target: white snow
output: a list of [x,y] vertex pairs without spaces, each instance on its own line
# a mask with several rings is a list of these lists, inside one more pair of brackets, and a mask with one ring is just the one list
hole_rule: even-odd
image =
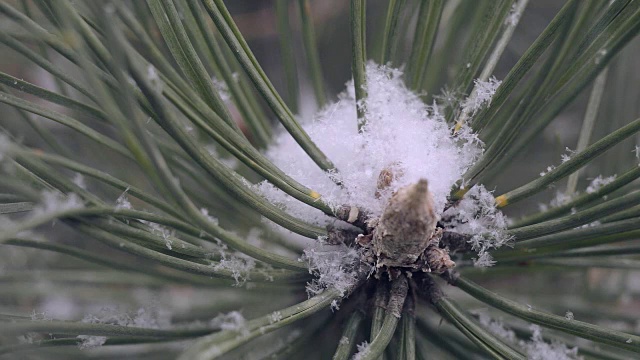
[[[367,66],[367,123],[362,133],[358,132],[353,82],[347,83],[347,90],[340,95],[337,102],[326,106],[312,120],[308,120],[302,125],[312,139],[335,164],[338,172],[334,174],[325,173],[308,157],[288,133],[281,133],[266,155],[285,172],[303,184],[320,193],[324,201],[335,207],[347,204],[360,207],[375,217],[380,215],[391,194],[401,187],[415,183],[422,178],[427,179],[437,208],[443,208],[452,185],[461,178],[464,172],[482,152],[482,145],[474,134],[463,132],[454,137],[437,106],[425,105],[418,96],[404,86],[401,71],[369,62]],[[305,220],[324,225],[328,219],[318,211],[293,199],[266,182],[262,182],[257,187],[264,196]],[[393,169],[395,177],[389,187],[375,196],[379,173],[385,169]],[[337,186],[331,177],[342,182],[343,187]]]
[[241,313],[237,311],[232,311],[225,314],[220,314],[214,318],[210,321],[210,325],[214,327],[220,327],[220,329],[225,330],[237,332],[243,334],[248,334],[247,321]]
[[[142,308],[138,309],[135,314],[131,315],[127,313],[119,312],[117,308],[109,307],[104,307],[96,314],[86,314],[82,320],[83,323],[100,324],[107,324],[123,326],[147,328],[159,328],[158,319],[159,315],[157,311],[149,311]],[[76,337],[79,338],[78,347],[84,350],[102,346],[107,340],[107,336],[80,335]]]
[[31,213],[31,216],[36,217],[36,216],[54,213],[83,208],[84,204],[78,195],[72,193],[67,195],[65,195],[59,192],[51,191],[43,191],[41,202],[35,207]]
[[607,177],[603,177],[602,175],[599,175],[591,181],[591,182],[586,189],[586,192],[590,194],[595,192],[597,191],[602,187],[612,182],[616,179],[616,175],[611,176]]
[[360,360],[362,359],[369,354],[370,350],[369,348],[370,344],[366,341],[362,343],[357,345],[357,353],[353,356],[352,360]]
[[491,266],[495,263],[488,252],[489,250],[498,248],[508,243],[512,238],[505,233],[507,225],[507,218],[497,209],[493,194],[481,185],[477,185],[468,191],[461,201],[455,206],[448,209],[443,213],[442,222],[445,230],[454,231],[458,233],[473,235],[470,241],[473,250],[478,253],[478,258],[474,260],[475,267],[486,267]]
[[327,288],[332,287],[344,294],[355,284],[357,275],[357,268],[359,265],[360,253],[354,249],[343,245],[329,245],[317,244],[306,249],[301,260],[307,262],[309,267],[309,272],[317,277],[307,285],[307,291],[310,296],[317,295]]
[[533,332],[529,341],[517,340],[514,332],[508,329],[499,321],[491,319],[487,313],[483,311],[476,311],[479,317],[479,321],[488,331],[511,344],[517,344],[523,351],[527,355],[527,359],[532,360],[577,360],[584,359],[578,355],[578,347],[570,348],[558,341],[554,341],[550,343],[545,342],[542,336],[541,327],[532,323],[529,328]]
[[553,341],[552,343],[548,343],[543,340],[540,327],[537,325],[531,325],[530,328],[532,332],[531,340],[527,342],[521,340],[519,343],[526,351],[528,359],[533,360],[573,360],[582,359],[582,357],[578,355],[578,347],[569,348],[564,344],[558,341]]
[[500,86],[501,82],[492,76],[487,81],[483,81],[479,79],[475,79],[474,82],[475,85],[473,94],[464,101],[463,106],[463,111],[467,113],[474,113],[481,109],[482,107],[491,103],[491,100],[497,89]]

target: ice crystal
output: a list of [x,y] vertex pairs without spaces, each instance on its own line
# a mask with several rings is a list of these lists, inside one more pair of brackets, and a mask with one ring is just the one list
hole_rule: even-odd
[[213,264],[214,270],[226,270],[231,272],[231,276],[234,278],[236,286],[240,286],[250,279],[249,273],[257,266],[255,260],[247,256],[243,256],[242,254],[237,255],[229,254],[223,251],[219,251],[222,257],[219,262]]
[[[104,307],[96,314],[86,314],[82,320],[83,323],[100,324],[106,324],[123,326],[147,328],[159,328],[158,319],[159,315],[157,311],[149,311],[142,308],[138,309],[135,314],[131,315],[127,313],[119,312],[116,308],[108,307]],[[107,336],[80,335],[76,337],[79,339],[78,346],[81,349],[89,349],[101,346],[106,342]]]
[[282,318],[282,313],[279,311],[275,311],[269,315],[269,322],[272,324],[281,321],[283,317]]
[[463,104],[463,108],[466,113],[474,113],[481,109],[482,107],[491,103],[491,100],[497,89],[500,85],[502,83],[493,76],[486,81],[483,81],[479,79],[474,80],[475,86],[472,95],[467,98]]
[[42,201],[33,210],[31,214],[34,217],[47,214],[82,208],[84,205],[80,197],[73,193],[66,195],[58,192],[50,191],[42,191]]
[[607,177],[602,177],[602,175],[600,175],[595,178],[594,178],[586,189],[585,191],[590,194],[595,192],[597,191],[602,187],[612,182],[616,179],[616,175],[611,176]]
[[458,233],[472,235],[469,241],[473,250],[478,253],[478,258],[475,259],[474,265],[478,267],[486,267],[495,264],[491,256],[487,251],[498,248],[508,243],[511,239],[505,231],[507,224],[507,219],[497,208],[493,194],[481,185],[477,185],[467,192],[463,199],[456,205],[446,210],[442,216],[442,223],[445,230],[454,231]]
[[214,318],[210,321],[210,325],[214,327],[218,327],[223,330],[233,331],[244,335],[248,334],[247,321],[241,313],[237,311],[232,311],[226,314],[220,314]]
[[527,356],[527,359],[534,360],[579,360],[583,358],[578,355],[578,347],[570,348],[560,342],[555,340],[550,343],[545,342],[542,336],[541,328],[537,325],[532,324],[529,328],[533,332],[529,341],[521,340],[517,340],[515,333],[511,330],[507,329],[500,321],[492,320],[484,311],[477,312],[480,323],[490,332],[511,344],[516,344],[523,349]]
[[354,355],[352,360],[360,360],[364,358],[369,354],[370,350],[370,345],[366,340],[362,343],[357,345],[357,353]]
[[551,343],[546,343],[542,337],[540,326],[531,324],[530,329],[532,332],[531,341],[520,341],[519,343],[522,348],[526,350],[528,359],[533,360],[573,360],[582,359],[582,357],[578,355],[578,347],[569,348],[564,344],[558,341],[554,341]]
[[212,82],[220,97],[223,102],[229,102],[231,98],[227,84],[223,81],[215,77],[212,77]]
[[352,248],[342,245],[328,245],[318,244],[305,250],[301,260],[307,261],[310,273],[317,277],[307,285],[307,291],[310,296],[319,294],[326,288],[332,287],[344,294],[354,285],[355,285],[360,256],[359,252]]
[[128,201],[127,193],[129,189],[128,187],[116,200],[116,209],[132,209],[132,206],[129,200]]
[[568,320],[574,320],[574,315],[571,311],[567,311],[565,315],[565,318]]

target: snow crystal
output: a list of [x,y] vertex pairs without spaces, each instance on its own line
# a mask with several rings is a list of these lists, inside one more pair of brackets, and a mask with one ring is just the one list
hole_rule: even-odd
[[493,76],[486,81],[483,81],[479,79],[474,80],[475,86],[472,95],[468,97],[465,101],[463,105],[463,111],[466,113],[475,113],[484,106],[490,104],[491,100],[497,89],[500,85],[502,83]]
[[82,174],[78,173],[77,172],[73,178],[72,177],[72,182],[76,185],[82,189],[86,189],[86,182],[85,178]]
[[283,317],[282,318],[282,313],[279,311],[275,311],[269,315],[269,323],[272,324],[281,321]]
[[233,331],[240,333],[244,335],[248,334],[248,330],[246,320],[240,312],[236,311],[232,311],[226,314],[220,314],[214,318],[210,322],[211,327],[218,327],[223,330]]
[[357,353],[353,356],[352,360],[360,360],[362,359],[368,355],[370,351],[369,347],[370,345],[366,340],[362,343],[357,345]]
[[474,260],[474,265],[478,267],[485,267],[493,265],[495,263],[488,252],[489,250],[498,248],[508,243],[511,239],[505,231],[507,224],[507,219],[497,208],[493,194],[481,185],[477,185],[468,191],[464,197],[454,206],[446,210],[442,215],[442,221],[445,231],[452,231],[463,234],[473,235],[469,241],[473,250],[478,253],[478,258]]
[[307,284],[307,291],[310,296],[319,294],[325,289],[331,287],[335,288],[343,294],[351,288],[356,283],[357,272],[360,256],[359,252],[344,245],[328,245],[318,244],[305,250],[303,255],[302,260],[308,262],[309,272],[318,277]]
[[578,355],[578,347],[569,348],[564,344],[558,341],[548,343],[543,340],[542,334],[540,326],[532,324],[530,327],[532,334],[530,341],[519,340],[518,342],[514,332],[508,329],[499,321],[493,320],[483,311],[479,311],[475,313],[479,316],[479,322],[491,333],[512,344],[517,344],[526,352],[528,360],[579,360],[583,358]]
[[341,338],[339,342],[340,345],[349,345],[350,343],[350,341],[348,337],[345,336],[341,337]]
[[206,217],[209,221],[211,223],[218,225],[219,223],[218,219],[210,215],[209,214],[209,210],[206,208],[201,208],[200,211],[202,215]]
[[590,194],[595,192],[597,191],[602,187],[612,182],[616,179],[616,175],[611,176],[602,178],[602,175],[600,175],[595,178],[594,178],[586,189],[586,192]]
[[[148,311],[143,308],[138,309],[134,315],[119,312],[117,308],[109,307],[104,307],[96,314],[86,314],[82,320],[83,323],[100,324],[106,324],[123,326],[149,328],[159,328],[158,321],[158,311]],[[80,335],[76,337],[79,339],[78,346],[82,350],[98,347],[104,344],[108,340],[106,336]]]
[[559,207],[571,201],[574,197],[573,195],[569,195],[564,192],[558,191],[555,194],[554,199],[553,197],[549,203],[550,204],[544,204],[542,203],[538,204],[540,211],[544,212],[549,210],[549,208],[554,208]]
[[78,346],[81,350],[85,350],[94,348],[102,346],[106,341],[108,337],[104,336],[82,335],[77,336],[77,339],[81,340],[78,344]]
[[501,321],[492,319],[486,311],[481,310],[471,312],[478,315],[478,319],[481,325],[483,325],[488,331],[497,336],[509,342],[514,343],[516,342],[516,337],[515,332],[506,328]]
[[505,21],[505,25],[509,25],[516,26],[518,23],[523,12],[519,11],[518,11],[516,3],[513,3],[510,12],[506,18]]
[[225,270],[230,271],[232,276],[236,282],[235,285],[240,286],[250,279],[249,273],[254,269],[256,264],[255,260],[247,256],[243,256],[243,254],[233,255],[228,254],[224,251],[220,251],[222,258],[219,262],[211,264],[215,270]]
[[528,359],[533,360],[573,360],[582,359],[582,357],[578,355],[578,347],[569,348],[564,344],[555,340],[551,343],[548,343],[543,340],[540,327],[537,325],[531,325],[530,328],[532,332],[531,341],[526,342],[521,340],[519,343],[522,348],[526,350]]
[[35,217],[37,216],[70,210],[83,208],[84,205],[80,197],[72,193],[65,196],[64,194],[53,191],[42,191],[42,201],[33,210],[31,214]]
[[219,95],[223,102],[229,102],[231,98],[227,84],[223,81],[216,78],[217,77],[212,77],[212,82]]
[[129,200],[128,201],[127,193],[130,189],[128,187],[116,200],[116,209],[132,209],[132,206]]
[[546,170],[542,171],[539,175],[542,177],[544,176],[555,169],[556,167],[553,165],[551,165],[547,167]]
[[571,311],[567,311],[565,315],[565,318],[568,320],[574,320],[574,315]]
[[[443,208],[452,185],[457,182],[483,151],[481,144],[475,135],[469,132],[460,133],[454,138],[437,105],[429,106],[424,104],[417,95],[406,88],[401,77],[402,71],[369,63],[367,67],[367,122],[362,132],[358,132],[355,95],[352,81],[347,84],[347,90],[340,95],[337,102],[326,106],[310,121],[303,122],[303,126],[313,141],[335,163],[338,173],[325,173],[308,157],[288,133],[281,133],[267,153],[268,157],[286,173],[310,188],[322,194],[324,201],[334,208],[346,204],[364,209],[373,217],[380,216],[392,193],[404,186],[415,183],[422,178],[427,179],[438,210]],[[324,214],[293,199],[265,181],[255,186],[267,199],[282,206],[304,220],[323,225],[329,220]],[[394,169],[394,178],[388,188],[376,195],[379,175],[383,170]],[[336,180],[342,183],[342,187],[335,184]]]
[[155,67],[151,65],[148,65],[147,70],[147,79],[150,83],[153,88],[157,91],[162,91],[163,85],[159,75]]
[[572,150],[568,147],[565,148],[565,149],[567,153],[561,155],[561,162],[564,163],[570,160],[577,152],[574,150]]

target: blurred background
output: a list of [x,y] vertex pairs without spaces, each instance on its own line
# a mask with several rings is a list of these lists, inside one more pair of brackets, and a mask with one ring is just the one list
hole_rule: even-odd
[[[234,309],[235,292],[215,292],[216,306],[211,306],[209,297],[186,287],[137,286],[125,287],[89,274],[86,279],[75,279],[73,286],[38,279],[32,268],[46,273],[50,269],[60,272],[79,266],[78,261],[59,254],[8,246],[0,249],[0,312],[19,311],[59,319],[76,319],[109,306],[134,312],[142,305],[158,323],[190,321],[197,316],[215,317],[219,312]],[[585,271],[556,274],[507,274],[483,279],[483,285],[506,288],[504,295],[526,303],[533,303],[529,296],[536,295],[534,306],[570,307],[578,319],[587,319],[601,305],[581,300],[586,292],[594,296],[604,306],[639,307],[640,279],[637,272],[592,269]],[[530,145],[487,188],[503,193],[536,178],[550,165],[558,165],[567,148],[575,150],[590,91],[589,87]],[[351,54],[348,0],[311,0],[311,5],[322,71],[330,102],[335,100],[351,76]],[[612,62],[592,139],[598,139],[640,116],[640,39],[634,39]],[[284,95],[287,90],[275,10],[275,0],[233,0],[226,3],[242,33],[278,91]],[[563,3],[553,0],[531,1],[495,71],[496,78],[501,80],[550,21]],[[123,166],[117,155],[94,150],[78,136],[72,136],[66,128],[28,113],[30,120],[51,128],[56,136],[80,154],[84,162],[142,187],[150,186],[139,172]],[[295,62],[298,66],[299,94],[299,117],[309,120],[316,110],[303,50],[297,0],[287,3]],[[581,193],[595,177],[619,174],[636,160],[634,150],[640,139],[635,136],[612,149],[583,169],[577,188]],[[48,74],[0,43],[0,70],[51,90],[57,90],[58,83]],[[454,58],[464,50],[457,46],[448,57],[438,57],[443,39],[437,39],[432,60],[441,67],[429,77],[430,91],[421,94],[425,102],[430,103],[452,79],[459,64]],[[399,31],[403,35],[400,46],[392,57],[392,66],[402,68],[409,54],[419,0],[408,0]],[[36,148],[43,147],[24,116],[8,106],[0,103],[0,125],[20,134],[22,143]],[[113,251],[102,244],[83,238],[59,223],[40,230],[49,240],[91,249],[99,254]],[[514,218],[537,211],[540,204],[549,204],[567,185],[561,182],[551,189],[509,208],[506,214]],[[367,5],[367,38],[372,39],[381,37],[387,5],[385,0],[368,0]],[[261,314],[272,305],[259,301],[261,294],[256,296],[255,306],[242,310],[246,318]],[[640,332],[640,323],[632,323],[622,318],[611,318],[610,326]],[[64,58],[50,52],[51,60],[63,68],[72,69]],[[116,199],[122,194],[96,187],[103,197]],[[102,298],[95,303],[94,288],[108,286],[109,292],[100,291]],[[221,223],[233,227],[233,219],[225,219],[223,209],[218,209]],[[13,24],[2,21],[0,31],[14,31]],[[377,41],[370,41],[369,55],[378,53]],[[135,263],[141,260],[131,256],[119,254],[122,260]],[[19,9],[24,4],[20,0],[3,0]],[[17,276],[26,276],[23,284],[11,282]],[[54,111],[65,112],[64,108],[48,104]],[[446,26],[446,13],[441,26]],[[20,271],[29,270],[29,277]],[[29,99],[44,103],[41,99]],[[92,190],[92,182],[86,184]]]

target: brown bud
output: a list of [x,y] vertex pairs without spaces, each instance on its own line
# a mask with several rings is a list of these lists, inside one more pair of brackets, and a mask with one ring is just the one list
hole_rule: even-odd
[[378,266],[399,266],[404,267],[413,265],[426,249],[433,234],[438,220],[438,216],[434,208],[434,200],[428,189],[427,180],[421,179],[418,183],[399,189],[391,198],[380,219],[373,238],[373,244],[376,254],[380,258]]

